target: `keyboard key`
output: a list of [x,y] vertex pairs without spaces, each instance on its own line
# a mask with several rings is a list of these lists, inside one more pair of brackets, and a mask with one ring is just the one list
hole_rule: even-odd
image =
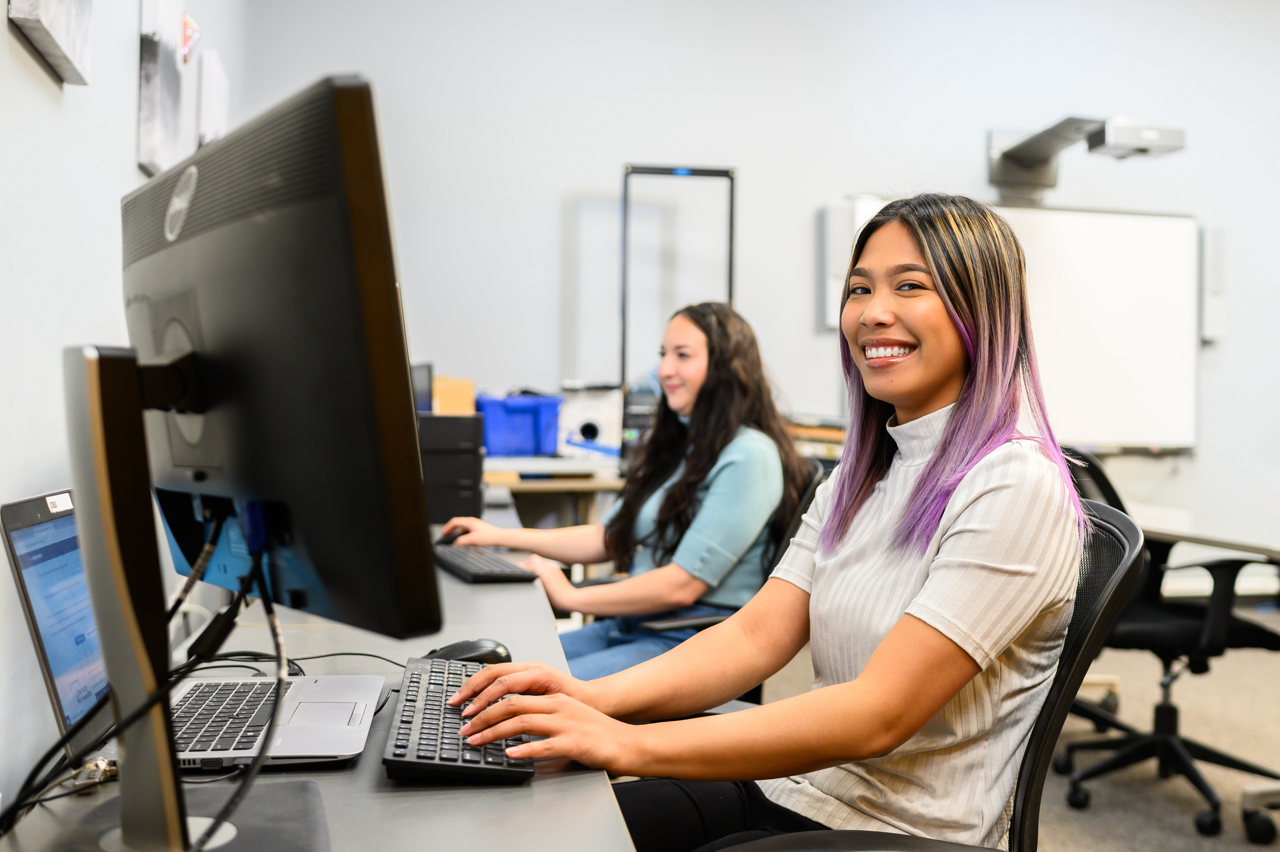
[[[454,778],[501,783],[518,783],[534,775],[532,762],[506,758],[502,742],[475,749],[457,734],[464,723],[461,707],[448,707],[444,702],[466,679],[481,668],[480,664],[438,660],[411,659],[402,678],[399,721],[394,721],[385,746],[383,761],[389,777],[397,779],[443,779]],[[525,738],[511,738],[510,745],[524,742]]]

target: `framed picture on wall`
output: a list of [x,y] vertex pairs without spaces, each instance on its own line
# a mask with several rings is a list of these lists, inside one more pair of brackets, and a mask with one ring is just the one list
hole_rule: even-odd
[[65,83],[86,86],[89,82],[90,58],[90,27],[92,14],[92,0],[9,0],[8,17],[16,24]]
[[176,164],[184,157],[180,147],[182,83],[183,8],[181,0],[142,0],[141,13],[138,164],[147,175],[152,176]]

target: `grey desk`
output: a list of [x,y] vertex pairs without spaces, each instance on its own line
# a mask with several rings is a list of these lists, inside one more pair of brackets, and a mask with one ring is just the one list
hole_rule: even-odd
[[1139,525],[1148,541],[1170,545],[1185,542],[1253,554],[1264,557],[1258,561],[1280,562],[1280,527],[1259,525],[1228,516],[1213,517],[1180,509],[1137,503],[1127,503],[1126,507],[1134,521]]
[[[563,763],[541,764],[533,781],[514,787],[400,785],[387,780],[380,760],[393,713],[394,695],[386,708],[376,716],[365,753],[351,765],[336,769],[280,772],[264,770],[254,786],[301,778],[315,780],[325,803],[332,849],[416,850],[480,845],[486,848],[533,850],[634,850],[605,773]],[[537,584],[498,584],[470,586],[440,572],[439,577],[446,625],[438,635],[402,642],[285,610],[285,651],[297,657],[340,651],[363,651],[401,660],[458,639],[488,637],[507,643],[515,659],[538,659],[563,667],[565,663],[545,596]],[[115,792],[109,786],[95,795],[61,800],[31,813],[12,835],[0,841],[0,850],[37,850],[52,840],[62,821],[73,820]],[[400,670],[379,660],[357,657],[339,657],[303,663],[308,674],[346,673],[384,675],[389,688],[400,684]],[[243,618],[225,649],[270,650],[270,638],[254,607]],[[231,782],[214,785],[231,792]]]

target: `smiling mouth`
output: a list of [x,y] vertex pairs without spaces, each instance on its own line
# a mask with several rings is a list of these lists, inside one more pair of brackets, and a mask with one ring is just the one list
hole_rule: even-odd
[[907,346],[895,345],[893,346],[867,346],[863,348],[865,358],[869,361],[878,359],[902,357],[908,355],[915,350],[915,346]]

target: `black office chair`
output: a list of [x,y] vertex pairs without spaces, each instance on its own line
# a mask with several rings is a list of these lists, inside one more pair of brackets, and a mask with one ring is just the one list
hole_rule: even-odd
[[[1258,648],[1280,651],[1280,634],[1233,615],[1236,576],[1244,566],[1258,560],[1226,559],[1201,564],[1213,578],[1213,591],[1207,604],[1175,602],[1161,596],[1161,582],[1166,571],[1177,569],[1167,565],[1172,543],[1147,541],[1148,558],[1138,592],[1119,617],[1105,643],[1108,648],[1148,650],[1160,658],[1163,667],[1161,703],[1155,707],[1153,731],[1145,734],[1121,722],[1107,711],[1077,698],[1072,711],[1091,719],[1100,729],[1116,728],[1124,735],[1073,742],[1054,761],[1055,772],[1071,775],[1068,802],[1074,808],[1087,808],[1091,797],[1082,782],[1153,757],[1157,759],[1160,778],[1183,774],[1210,806],[1195,816],[1195,825],[1200,834],[1215,835],[1221,831],[1221,801],[1194,764],[1199,760],[1271,778],[1280,778],[1276,772],[1223,753],[1178,734],[1178,710],[1170,698],[1172,684],[1185,671],[1201,675],[1209,670],[1209,659],[1223,654],[1227,648]],[[1096,458],[1080,450],[1064,447],[1064,451],[1081,463],[1072,473],[1081,494],[1100,493],[1109,504],[1123,512],[1123,504]],[[1270,843],[1276,836],[1275,824],[1265,812],[1249,810],[1243,816],[1247,837],[1255,843]],[[1075,772],[1074,757],[1078,751],[1113,751],[1113,755]]]
[[[1042,792],[1057,739],[1074,695],[1113,622],[1139,581],[1143,536],[1131,519],[1107,506],[1087,500],[1084,504],[1093,521],[1093,529],[1083,548],[1074,609],[1057,672],[1030,735],[1016,781],[1013,812],[1009,829],[1009,852],[1035,852],[1038,843],[1039,811]],[[872,831],[835,830],[785,834],[735,847],[733,852],[898,852],[957,852],[982,848],[929,838]]]

